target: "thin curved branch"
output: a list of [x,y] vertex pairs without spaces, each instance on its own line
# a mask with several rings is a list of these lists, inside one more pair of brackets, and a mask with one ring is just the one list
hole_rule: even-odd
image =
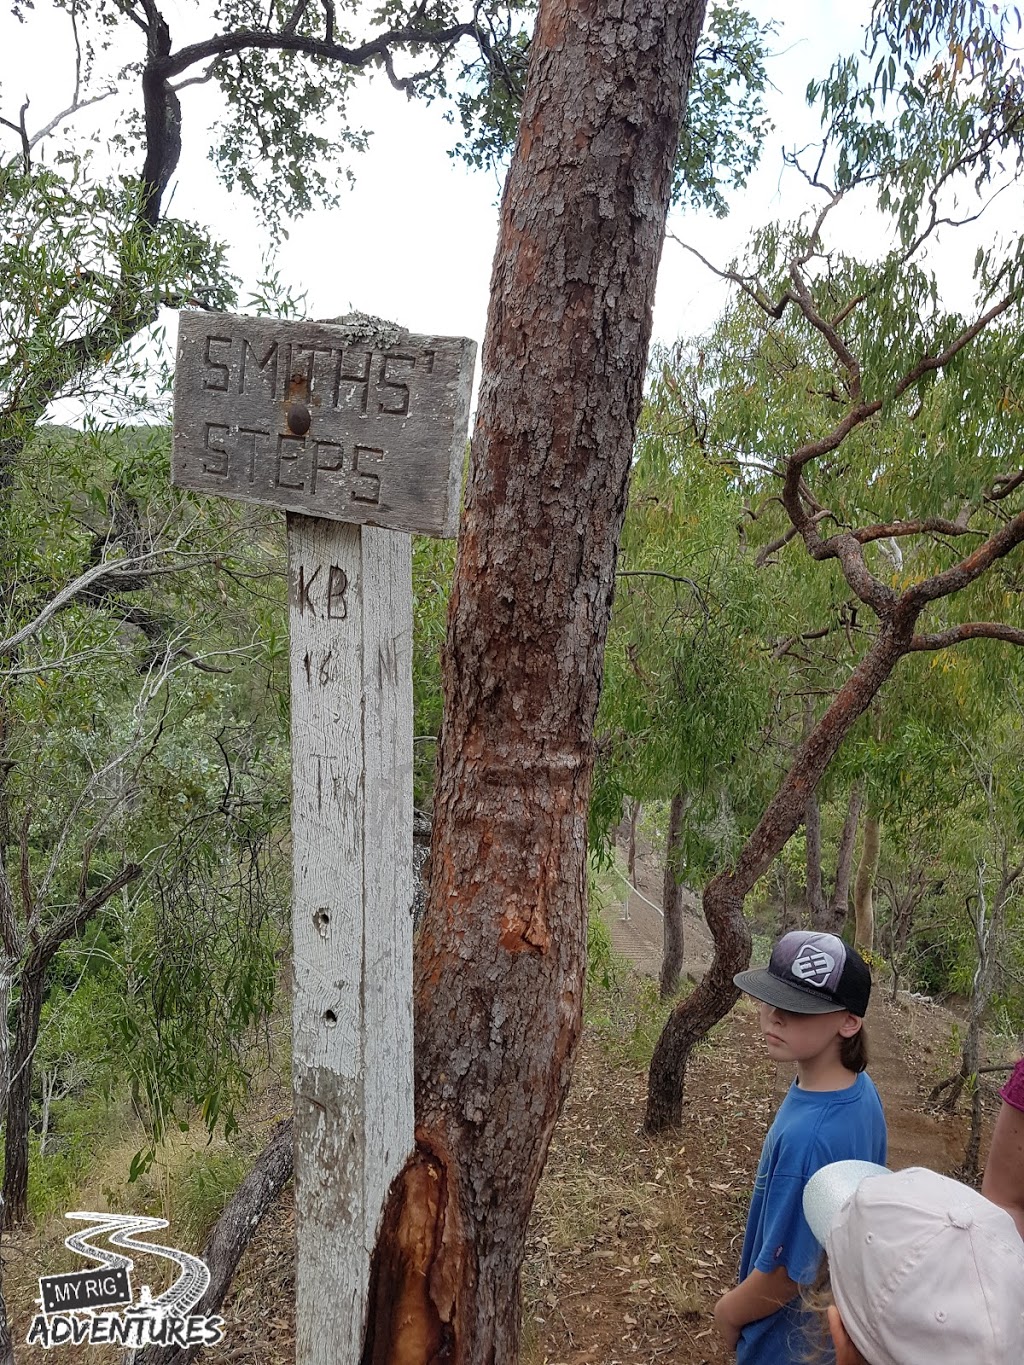
[[700,252],[696,248],[685,242],[673,233],[667,233],[668,237],[700,260],[705,267],[718,277],[738,285],[768,317],[777,320],[781,318],[788,304],[797,300],[788,288],[774,304],[752,284],[753,276],[743,276],[737,272],[718,268]]
[[1024,481],[1024,468],[1013,473],[999,476],[994,480],[992,488],[986,495],[986,501],[991,502],[1000,501],[1014,492]]
[[55,595],[35,618],[10,637],[0,642],[0,656],[10,653],[36,633],[59,611],[101,578],[108,577],[116,581],[116,577],[135,567],[162,555],[181,552],[173,547],[150,551],[138,556],[111,561],[106,560],[94,565],[69,583]]
[[913,636],[909,647],[911,651],[919,652],[940,650],[975,639],[994,639],[1024,647],[1024,630],[996,622],[969,622],[943,631]]
[[637,577],[655,577],[665,579],[672,582],[684,584],[688,586],[700,596],[700,590],[698,584],[690,578],[684,576],[672,574],[665,571],[653,570],[621,570],[616,572],[616,578]]
[[799,271],[800,258],[791,262],[789,271],[799,308],[810,325],[822,335],[849,378],[850,396],[855,401],[859,401],[861,394],[861,368],[859,362],[841,338],[835,326],[822,316],[814,306],[809,287]]
[[984,532],[970,528],[961,522],[939,517],[922,519],[901,521],[858,528],[852,532],[855,538],[861,545],[883,539],[892,539],[919,534],[942,534],[954,537],[968,535],[984,536]]
[[77,113],[81,110],[110,98],[116,92],[113,86],[101,92],[84,99],[76,99],[66,108],[49,121],[46,125],[33,134],[28,143],[29,149],[33,148],[41,141],[51,134],[61,122]]
[[27,97],[20,109],[18,125],[4,118],[0,118],[0,123],[19,135],[22,143],[22,155],[25,173],[30,170],[30,156],[31,144],[28,136],[26,124],[26,115],[30,102]]
[[485,48],[490,44],[474,21],[438,30],[411,28],[398,29],[381,34],[355,47],[349,47],[323,39],[296,33],[245,29],[219,35],[188,46],[158,59],[152,67],[155,78],[164,81],[182,73],[197,63],[251,49],[295,52],[355,67],[362,67],[375,60],[382,60],[393,48],[411,44],[428,45],[444,45],[466,37],[472,38]]
[[977,579],[994,563],[1008,554],[1024,540],[1024,512],[1020,512],[960,563],[907,590],[903,595],[899,604],[916,607],[959,591]]

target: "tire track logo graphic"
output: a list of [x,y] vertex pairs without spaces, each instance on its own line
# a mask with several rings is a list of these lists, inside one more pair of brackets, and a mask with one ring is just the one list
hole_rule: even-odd
[[[87,1270],[39,1278],[41,1311],[34,1316],[26,1341],[48,1348],[65,1345],[107,1345],[183,1347],[215,1344],[223,1338],[223,1318],[198,1315],[193,1312],[210,1285],[210,1272],[206,1263],[193,1255],[156,1242],[138,1239],[138,1235],[169,1227],[167,1220],[141,1216],[75,1211],[65,1217],[90,1224],[65,1238],[65,1247],[95,1264]],[[169,1260],[178,1267],[178,1277],[167,1291],[154,1297],[148,1284],[142,1286],[137,1301],[133,1301],[130,1276],[135,1264],[132,1257],[112,1247]]]

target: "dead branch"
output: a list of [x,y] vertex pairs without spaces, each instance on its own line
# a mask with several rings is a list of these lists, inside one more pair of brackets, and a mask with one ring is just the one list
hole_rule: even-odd
[[[210,1285],[193,1311],[204,1316],[212,1316],[219,1313],[238,1264],[257,1228],[271,1208],[291,1176],[293,1168],[292,1138],[293,1120],[289,1118],[280,1121],[252,1168],[220,1216],[201,1255],[211,1271]],[[133,1365],[185,1365],[196,1357],[200,1347],[191,1347],[170,1351],[165,1347],[152,1346],[132,1355]]]

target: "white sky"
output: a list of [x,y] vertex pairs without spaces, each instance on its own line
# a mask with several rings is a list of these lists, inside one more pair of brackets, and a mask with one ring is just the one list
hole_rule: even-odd
[[[308,289],[312,316],[335,316],[353,307],[393,319],[416,331],[483,337],[501,186],[493,173],[472,171],[446,154],[456,137],[438,107],[409,102],[380,77],[353,100],[354,121],[374,130],[369,152],[352,162],[358,180],[335,212],[318,212],[295,226],[278,259],[283,275]],[[775,17],[781,24],[769,70],[776,90],[769,92],[776,129],[764,149],[761,167],[747,191],[733,197],[734,210],[724,222],[699,213],[673,214],[669,227],[723,263],[759,222],[796,209],[780,192],[781,148],[810,143],[819,132],[816,118],[803,99],[809,77],[823,73],[837,54],[856,47],[871,0],[748,0],[747,7],[763,19]],[[678,245],[668,242],[659,279],[654,323],[655,337],[666,342],[710,324],[721,308],[726,292]],[[212,169],[204,164],[201,187],[196,164],[203,156],[201,133],[196,136],[197,155],[189,155],[189,173],[180,175],[175,210],[198,215],[219,200],[216,219],[230,240],[253,243],[245,255],[247,273],[259,267],[255,223],[244,204],[234,209],[216,189]],[[793,189],[800,195],[802,185],[791,175]]]
[[[381,79],[361,88],[352,101],[353,121],[374,130],[369,152],[352,159],[357,182],[335,212],[317,212],[294,226],[275,263],[286,280],[307,292],[310,317],[334,316],[354,308],[393,319],[415,331],[483,337],[500,186],[493,174],[472,171],[446,155],[455,131],[442,120],[440,108],[408,101]],[[775,18],[781,29],[772,42],[770,109],[776,128],[766,141],[761,165],[747,190],[732,196],[733,212],[725,221],[694,211],[672,214],[669,227],[723,266],[756,224],[796,214],[807,203],[804,183],[792,172],[783,173],[781,151],[815,141],[818,121],[803,99],[808,78],[825,73],[835,56],[856,49],[871,0],[747,0],[747,7],[764,19]],[[257,278],[261,255],[260,224],[240,193],[230,198],[219,185],[207,157],[210,115],[216,111],[214,87],[199,86],[182,91],[185,119],[184,151],[173,191],[173,212],[200,220],[231,244],[231,265],[248,286]],[[68,102],[73,70],[66,20],[41,1],[25,26],[15,22],[5,2],[0,18],[0,112],[11,119],[26,92],[32,95],[30,127],[39,126]],[[654,324],[655,339],[667,342],[710,325],[725,301],[727,289],[675,243],[668,241],[658,282]],[[168,0],[164,7],[178,44],[213,32],[210,20],[198,23],[189,0]],[[857,222],[852,208],[846,226],[862,239],[877,228],[870,213]]]

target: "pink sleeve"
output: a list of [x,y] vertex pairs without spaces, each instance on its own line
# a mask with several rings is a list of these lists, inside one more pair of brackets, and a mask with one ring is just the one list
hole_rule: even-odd
[[1024,1112],[1024,1057],[1015,1067],[1008,1081],[1000,1093],[1003,1100],[1008,1104],[1019,1111]]

